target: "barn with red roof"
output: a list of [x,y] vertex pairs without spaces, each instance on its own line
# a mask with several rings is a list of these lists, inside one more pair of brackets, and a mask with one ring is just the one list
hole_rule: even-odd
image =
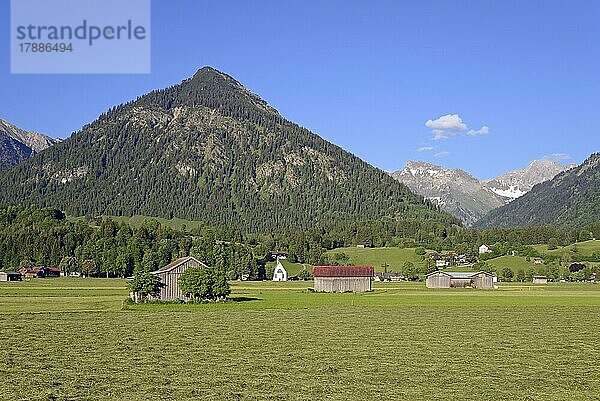
[[318,292],[364,292],[371,291],[371,282],[374,275],[374,268],[370,266],[313,266],[314,290]]

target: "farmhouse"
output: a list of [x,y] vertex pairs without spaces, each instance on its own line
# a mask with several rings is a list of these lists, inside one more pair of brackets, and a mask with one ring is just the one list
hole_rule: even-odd
[[435,266],[439,268],[440,267],[446,267],[450,265],[450,263],[446,260],[440,259],[435,261]]
[[362,292],[371,291],[371,280],[374,275],[374,268],[370,266],[313,266],[314,287],[315,291],[322,292]]
[[425,275],[427,288],[462,288],[466,287],[479,288],[493,288],[493,274],[484,271],[476,272],[452,272],[436,271]]
[[273,262],[279,260],[277,259],[286,260],[288,256],[288,254],[287,253],[278,251],[271,251],[267,253],[265,257],[265,261],[269,262]]
[[491,253],[492,251],[488,245],[482,244],[479,248],[479,254]]
[[272,281],[287,281],[288,277],[287,271],[279,260],[277,260],[277,264],[274,270],[273,277]]
[[194,267],[203,267],[207,268],[208,267],[193,257],[183,257],[151,273],[159,277],[161,284],[160,290],[157,299],[164,300],[184,300],[185,296],[181,292],[179,288],[178,281],[179,277],[189,268]]
[[548,280],[546,276],[533,276],[532,280],[533,284],[547,284]]
[[61,273],[60,269],[53,267],[22,267],[19,271],[20,274],[26,278],[34,278],[55,277],[60,277]]
[[0,281],[18,281],[22,280],[22,276],[19,272],[11,271],[2,271],[4,272],[0,272]]
[[42,268],[44,277],[60,277],[61,275],[61,271],[59,268],[53,267],[44,267]]

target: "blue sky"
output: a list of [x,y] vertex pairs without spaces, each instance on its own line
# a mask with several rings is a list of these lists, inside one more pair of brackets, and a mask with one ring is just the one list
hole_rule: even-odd
[[[593,151],[600,151],[598,129],[600,125],[600,2],[594,1],[293,1],[240,1],[156,0],[152,2],[152,74],[126,75],[10,75],[9,28],[0,30],[0,117],[24,128],[64,137],[91,121],[108,108],[155,89],[175,84],[208,64],[229,74],[277,108],[284,116],[379,167],[388,170],[400,169],[407,160],[424,160],[450,167],[459,167],[485,179],[545,156],[558,158],[565,162],[581,162]],[[9,27],[9,1],[0,4],[3,27]]]

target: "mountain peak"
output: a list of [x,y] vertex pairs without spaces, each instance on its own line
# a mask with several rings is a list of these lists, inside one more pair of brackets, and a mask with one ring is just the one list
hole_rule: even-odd
[[376,220],[382,218],[433,220],[448,224],[458,223],[456,219],[442,212],[378,169],[281,116],[265,102],[231,77],[210,67],[203,67],[191,77],[171,87],[154,91],[121,106],[112,108],[57,147],[53,147],[6,172],[0,173],[0,202],[51,205],[74,215],[140,215],[197,220],[211,226],[228,227],[250,232],[269,232],[275,229],[301,228]]
[[26,131],[0,118],[0,168],[9,167],[20,162],[45,149],[61,141],[45,135],[30,131]]
[[534,185],[551,179],[559,173],[571,168],[571,166],[563,166],[554,160],[542,159],[532,161],[527,167],[507,173],[490,180],[480,180],[460,169],[446,169],[440,166],[421,161],[408,161],[403,170],[398,171],[391,174],[394,178],[408,186],[413,191],[435,202],[444,210],[462,219],[467,226],[472,224],[494,208],[499,207],[527,193]]
[[195,107],[202,106],[217,110],[224,115],[245,119],[252,115],[254,119],[267,118],[272,119],[281,117],[278,112],[265,101],[245,87],[234,78],[210,66],[205,66],[197,71],[193,76],[184,80],[178,84],[164,89],[154,91],[141,97],[135,102],[135,106],[157,106],[167,109],[183,106]]
[[491,211],[475,224],[479,227],[508,227],[549,224],[572,228],[581,227],[598,221],[597,217],[600,212],[600,204],[597,200],[600,195],[600,182],[598,178],[600,171],[600,155],[594,153],[580,165],[575,167],[560,166],[563,170],[560,174],[556,174],[551,180],[537,184],[529,191],[521,197],[502,207]]
[[245,88],[236,80],[232,77],[210,66],[205,66],[196,71],[196,72],[192,77],[188,79],[183,81],[182,84],[188,82],[211,84],[229,84],[235,87],[240,88]]

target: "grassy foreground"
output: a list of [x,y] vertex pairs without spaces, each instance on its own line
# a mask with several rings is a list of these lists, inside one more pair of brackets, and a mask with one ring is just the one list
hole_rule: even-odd
[[600,285],[579,283],[542,286],[508,284],[495,291],[457,290],[427,290],[423,284],[377,284],[374,292],[366,294],[317,294],[305,292],[309,283],[234,283],[232,296],[237,302],[215,305],[150,305],[122,307],[127,292],[124,281],[99,279],[52,279],[18,283],[0,283],[0,399],[5,400],[357,400],[600,400],[600,357],[597,334],[600,330]]

